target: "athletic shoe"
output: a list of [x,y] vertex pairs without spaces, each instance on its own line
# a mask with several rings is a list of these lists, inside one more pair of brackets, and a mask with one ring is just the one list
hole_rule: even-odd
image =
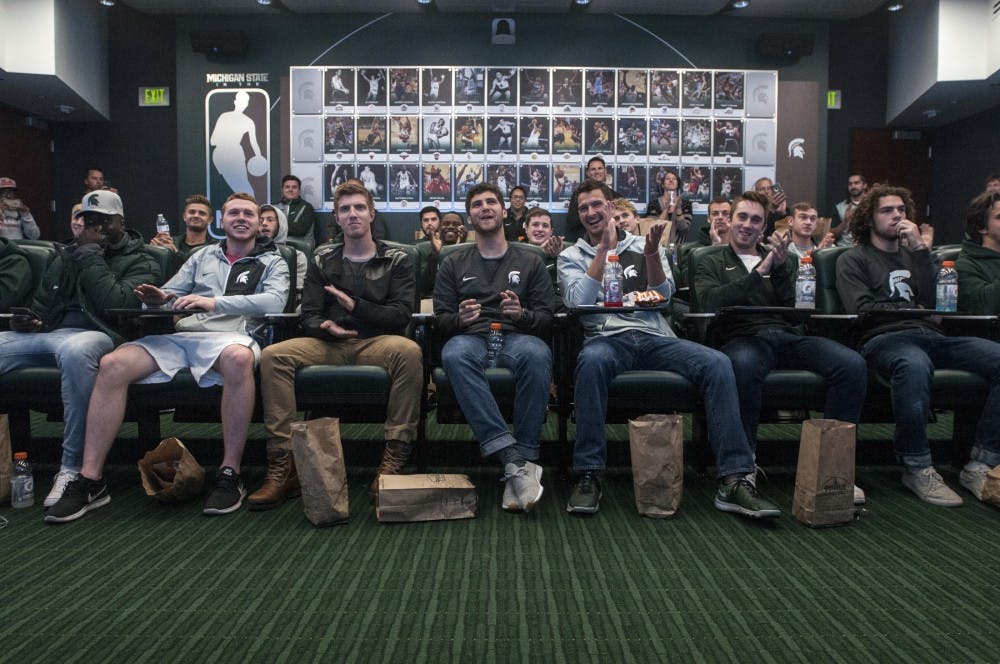
[[982,495],[985,484],[987,480],[987,476],[990,471],[990,467],[985,464],[975,462],[971,462],[964,467],[960,473],[959,480],[960,485],[972,493],[977,499],[982,500]]
[[758,519],[780,517],[780,511],[776,506],[759,495],[752,481],[747,477],[741,477],[734,481],[727,483],[720,482],[714,501],[715,507],[720,510]]
[[50,523],[62,523],[76,520],[88,512],[106,505],[110,502],[110,496],[103,480],[90,480],[78,474],[66,486],[62,495],[57,502],[46,510],[44,521]]
[[522,511],[520,503],[512,482],[507,482],[506,477],[501,481],[504,481],[505,486],[502,498],[502,509],[506,511],[517,512]]
[[585,472],[580,478],[572,492],[566,507],[567,512],[581,514],[596,514],[599,509],[599,502],[602,496],[601,483],[599,474],[594,472]]
[[853,491],[853,503],[855,506],[864,505],[866,502],[866,495],[864,491],[858,486],[854,484]]
[[205,515],[219,515],[231,513],[239,509],[246,492],[242,479],[233,468],[227,466],[220,468],[216,481],[215,488],[206,499],[203,510]]
[[60,470],[55,476],[52,488],[43,502],[44,507],[50,507],[56,504],[62,496],[68,484],[78,475],[78,471]]
[[511,463],[506,464],[504,480],[508,486],[512,486],[519,508],[526,512],[531,511],[540,499],[543,493],[543,489],[540,483],[543,470],[540,465],[527,461],[521,466]]
[[925,468],[915,469],[905,468],[901,482],[922,500],[931,504],[947,507],[960,507],[963,503],[963,499],[945,484],[942,478],[931,465]]

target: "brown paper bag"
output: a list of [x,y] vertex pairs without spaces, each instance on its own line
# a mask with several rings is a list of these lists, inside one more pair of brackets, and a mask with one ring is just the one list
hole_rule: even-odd
[[291,446],[299,479],[305,516],[314,526],[325,526],[345,523],[349,515],[349,492],[339,428],[339,420],[335,418],[321,418],[292,424]]
[[138,464],[143,487],[147,495],[165,503],[179,503],[200,496],[203,488],[204,480],[204,469],[178,438],[169,438],[163,440],[157,447],[145,454]]
[[628,421],[631,459],[636,507],[639,514],[653,518],[665,518],[675,515],[681,501],[683,482],[683,418],[679,415],[650,414]]
[[8,416],[5,414],[0,416],[0,503],[5,503],[10,500],[11,482],[13,472],[12,449]]
[[[992,468],[987,474],[987,478],[982,493],[982,501],[991,503],[995,505],[1000,505],[1000,466]],[[7,456],[9,457],[9,451]]]
[[478,500],[475,488],[468,476],[453,474],[416,474],[412,475],[380,475],[376,515],[379,522],[409,522],[475,518]]
[[803,421],[793,503],[793,517],[811,528],[849,523],[854,518],[853,492],[855,469],[856,424],[827,419],[812,419]]

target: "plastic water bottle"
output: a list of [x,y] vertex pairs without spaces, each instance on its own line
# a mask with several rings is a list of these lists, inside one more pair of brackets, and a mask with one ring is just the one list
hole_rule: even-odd
[[938,274],[936,282],[936,310],[943,312],[957,312],[958,285],[958,277],[957,272],[954,268],[954,261],[943,261],[942,266]]
[[619,307],[623,306],[623,274],[618,255],[614,254],[608,254],[603,273],[604,306],[609,307]]
[[26,452],[21,451],[14,454],[14,472],[11,481],[11,506],[15,508],[25,508],[30,507],[34,504],[33,477],[31,466]]
[[158,213],[156,221],[156,230],[157,234],[170,234],[170,226],[163,213]]
[[490,323],[490,331],[487,340],[487,366],[492,368],[497,366],[498,356],[502,352],[504,342],[501,323],[497,322]]
[[816,305],[816,272],[812,262],[812,257],[808,255],[800,259],[797,278],[795,285],[795,308],[804,309],[815,309]]

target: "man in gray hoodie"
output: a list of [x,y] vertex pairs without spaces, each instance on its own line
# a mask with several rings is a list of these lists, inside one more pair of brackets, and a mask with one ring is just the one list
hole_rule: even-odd
[[[756,492],[754,460],[739,418],[739,405],[732,365],[724,354],[696,343],[678,339],[661,314],[655,311],[638,311],[627,313],[599,313],[581,316],[585,337],[575,373],[575,403],[577,438],[574,447],[573,470],[580,478],[568,501],[567,512],[592,515],[598,511],[601,494],[600,475],[606,464],[605,425],[609,385],[618,373],[638,369],[676,371],[698,386],[705,404],[709,404],[708,435],[716,460],[716,472],[719,483],[714,503],[718,509],[754,518],[779,517],[780,511]],[[578,188],[578,208],[585,235],[558,256],[558,272],[567,308],[603,304],[602,277],[608,254],[616,254],[623,268],[622,292],[654,290],[668,300],[675,290],[666,254],[660,244],[664,225],[654,226],[644,239],[619,230],[611,219],[611,190],[601,182],[586,182]]]

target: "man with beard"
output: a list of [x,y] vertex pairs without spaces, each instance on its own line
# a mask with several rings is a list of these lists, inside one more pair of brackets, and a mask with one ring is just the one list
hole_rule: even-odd
[[[501,507],[509,511],[531,511],[542,495],[542,467],[536,464],[551,380],[552,358],[549,345],[540,337],[547,332],[552,319],[553,286],[541,258],[521,243],[508,243],[503,230],[504,211],[502,195],[496,186],[485,182],[471,189],[465,203],[470,223],[476,234],[476,242],[451,253],[440,265],[434,290],[434,309],[438,328],[449,338],[441,351],[442,363],[464,415],[480,445],[482,455],[494,457],[504,469],[505,489]],[[514,429],[512,435],[489,388],[485,373],[487,362],[487,339],[493,322],[501,325],[503,345],[495,365],[512,370],[517,386],[514,408]]]

